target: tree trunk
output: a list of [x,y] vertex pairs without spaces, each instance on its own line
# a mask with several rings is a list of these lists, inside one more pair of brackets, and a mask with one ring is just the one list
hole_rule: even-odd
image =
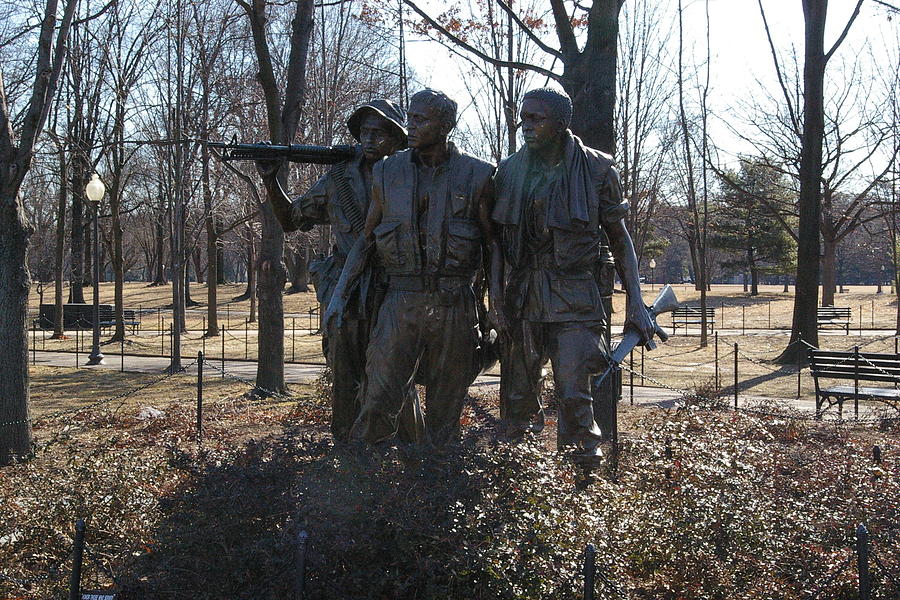
[[27,264],[27,246],[32,229],[26,220],[21,199],[17,194],[2,189],[0,199],[0,313],[3,317],[0,321],[0,337],[3,341],[5,366],[0,382],[0,436],[0,466],[9,464],[13,459],[26,456],[31,451],[32,435],[29,402],[29,386],[27,317],[30,280]]
[[818,347],[818,335],[816,313],[819,283],[819,246],[821,203],[822,150],[824,131],[824,78],[826,63],[824,48],[824,36],[827,8],[827,0],[803,0],[805,31],[803,110],[800,166],[799,215],[797,259],[797,270],[790,342],[777,360],[783,364],[796,364],[798,360],[805,360],[805,344]]
[[837,265],[836,256],[837,242],[828,235],[823,236],[822,277],[822,306],[834,306],[835,299],[835,295],[837,288]]
[[64,261],[65,251],[65,223],[68,188],[68,163],[65,152],[59,152],[60,171],[60,184],[58,202],[56,230],[55,265],[55,279],[54,298],[55,302],[54,315],[54,328],[52,339],[62,339],[65,335],[64,331],[63,308],[64,303],[63,294]]
[[123,231],[121,220],[121,188],[118,183],[121,179],[121,172],[116,175],[117,183],[111,188],[110,201],[112,238],[113,244],[112,260],[114,277],[114,299],[115,321],[115,331],[110,341],[120,341],[125,339],[124,310],[124,270]]
[[150,286],[159,286],[166,285],[165,266],[164,262],[165,244],[165,231],[163,222],[161,217],[163,213],[160,213],[160,218],[157,219],[155,227],[155,245],[154,268],[154,276]]
[[214,218],[213,222],[216,232],[215,236],[216,252],[216,278],[217,284],[222,285],[227,284],[225,261],[223,234],[219,220]]
[[308,257],[309,249],[305,244],[297,251],[286,252],[285,259],[290,279],[291,285],[287,293],[291,294],[309,291],[308,280]]
[[192,256],[194,263],[194,272],[196,279],[197,283],[204,284],[204,271],[202,267],[201,249],[198,245],[194,247],[192,252]]
[[80,167],[80,161],[74,160],[72,166],[72,175],[71,244],[69,303],[85,303],[83,288],[84,280],[84,226],[83,213],[84,207],[83,194],[86,181]]
[[207,244],[206,249],[207,257],[207,329],[205,333],[206,337],[219,336],[219,331],[217,313],[217,283],[219,279],[218,266],[218,249],[216,229],[212,207],[211,193],[209,185],[209,171],[208,167],[209,161],[208,151],[204,143],[203,148],[204,154],[202,172],[203,192],[206,215],[206,222]]

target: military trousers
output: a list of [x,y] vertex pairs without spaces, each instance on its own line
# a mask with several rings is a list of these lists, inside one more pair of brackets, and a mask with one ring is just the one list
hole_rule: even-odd
[[[345,319],[340,327],[326,332],[322,339],[328,365],[332,372],[332,414],[331,429],[334,439],[340,442],[349,442],[351,428],[359,415],[361,398],[365,391],[365,375],[366,353],[371,325],[368,319]],[[399,436],[402,441],[411,443],[421,441],[424,435],[424,423],[415,386],[410,384],[405,391],[405,398],[399,419]]]
[[511,428],[525,430],[537,416],[543,422],[543,408],[540,397],[541,370],[549,358],[552,366],[556,396],[558,400],[557,443],[559,447],[574,446],[588,450],[596,448],[603,437],[593,417],[592,377],[607,368],[609,355],[604,336],[604,323],[597,321],[536,322],[525,320],[511,322],[504,341],[501,359],[501,416]]
[[366,382],[363,405],[352,432],[352,438],[374,443],[388,439],[398,431],[398,419],[404,404],[404,391],[416,381],[425,385],[425,422],[426,440],[437,447],[459,438],[459,421],[469,385],[474,381],[478,370],[477,352],[479,336],[474,294],[470,284],[432,291],[405,289],[399,285],[391,285],[381,305],[366,353]]

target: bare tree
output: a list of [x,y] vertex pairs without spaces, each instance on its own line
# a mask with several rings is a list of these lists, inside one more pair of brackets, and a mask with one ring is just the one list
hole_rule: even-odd
[[[314,23],[314,4],[312,0],[293,0],[294,11],[291,27],[288,61],[286,67],[286,83],[283,89],[278,85],[267,33],[266,4],[264,0],[235,0],[244,10],[248,18],[258,65],[258,80],[264,96],[269,137],[273,143],[291,143],[296,133],[301,115],[306,88],[306,69],[310,40]],[[260,314],[258,344],[257,387],[265,393],[285,391],[286,387],[284,379],[284,340],[283,293],[286,276],[283,260],[284,233],[274,214],[271,200],[259,206],[262,228],[258,268],[258,289]],[[286,184],[286,169],[281,169],[282,187]]]
[[25,217],[20,188],[31,166],[37,141],[44,128],[54,99],[65,58],[66,42],[77,4],[77,0],[66,0],[60,8],[58,0],[47,0],[42,11],[34,68],[31,78],[30,92],[22,119],[15,122],[4,84],[4,74],[0,69],[0,339],[4,340],[6,361],[4,377],[0,378],[0,465],[5,465],[15,458],[25,456],[30,450],[32,436],[29,403],[28,344],[27,327],[28,294],[30,282],[26,259],[28,243],[32,230]]

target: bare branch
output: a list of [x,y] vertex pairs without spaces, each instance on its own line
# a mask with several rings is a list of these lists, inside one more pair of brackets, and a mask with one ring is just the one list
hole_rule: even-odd
[[411,0],[403,0],[405,4],[411,8],[433,27],[456,44],[489,63],[502,67],[509,67],[522,70],[527,70],[542,74],[557,81],[560,81],[560,76],[553,72],[536,65],[515,61],[507,61],[490,56],[466,42],[452,33],[422,10]]
[[512,9],[505,0],[496,0],[501,7],[533,42],[538,45],[541,49],[557,58],[562,59],[563,55],[561,51],[550,46],[541,40],[520,18]]
[[838,48],[842,44],[849,32],[852,25],[860,13],[860,10],[864,0],[858,0],[857,4],[851,16],[845,26],[841,34],[829,51],[825,54],[824,61],[827,63]]

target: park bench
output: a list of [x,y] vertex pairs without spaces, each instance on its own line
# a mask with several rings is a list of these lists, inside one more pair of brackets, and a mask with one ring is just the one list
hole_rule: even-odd
[[849,330],[851,315],[851,311],[850,307],[817,307],[817,326],[820,327],[827,325],[836,325],[844,328],[846,333],[849,334]]
[[[108,305],[101,305],[99,311],[99,321],[101,329],[107,329],[115,326],[115,312],[114,308]],[[134,334],[141,323],[137,318],[135,309],[123,309],[123,321],[125,326],[130,327]],[[93,316],[92,313],[88,322],[92,324]]]
[[[700,307],[694,306],[686,306],[682,305],[677,307],[672,313],[672,327],[674,332],[680,326],[685,328],[686,334],[689,325],[693,325],[702,326],[702,315]],[[715,321],[714,308],[708,306],[705,310],[706,314],[706,327],[711,333],[714,329]]]
[[[815,382],[816,398],[816,416],[821,416],[822,406],[827,403],[827,408],[837,403],[839,418],[842,418],[844,400],[853,399],[856,419],[858,417],[859,399],[881,401],[895,407],[900,406],[900,388],[900,355],[894,354],[860,353],[857,347],[852,351],[829,351],[810,348],[807,352],[810,370]],[[840,385],[825,388],[820,385],[820,378],[852,380],[854,385]],[[891,383],[894,387],[860,387],[860,381]]]

